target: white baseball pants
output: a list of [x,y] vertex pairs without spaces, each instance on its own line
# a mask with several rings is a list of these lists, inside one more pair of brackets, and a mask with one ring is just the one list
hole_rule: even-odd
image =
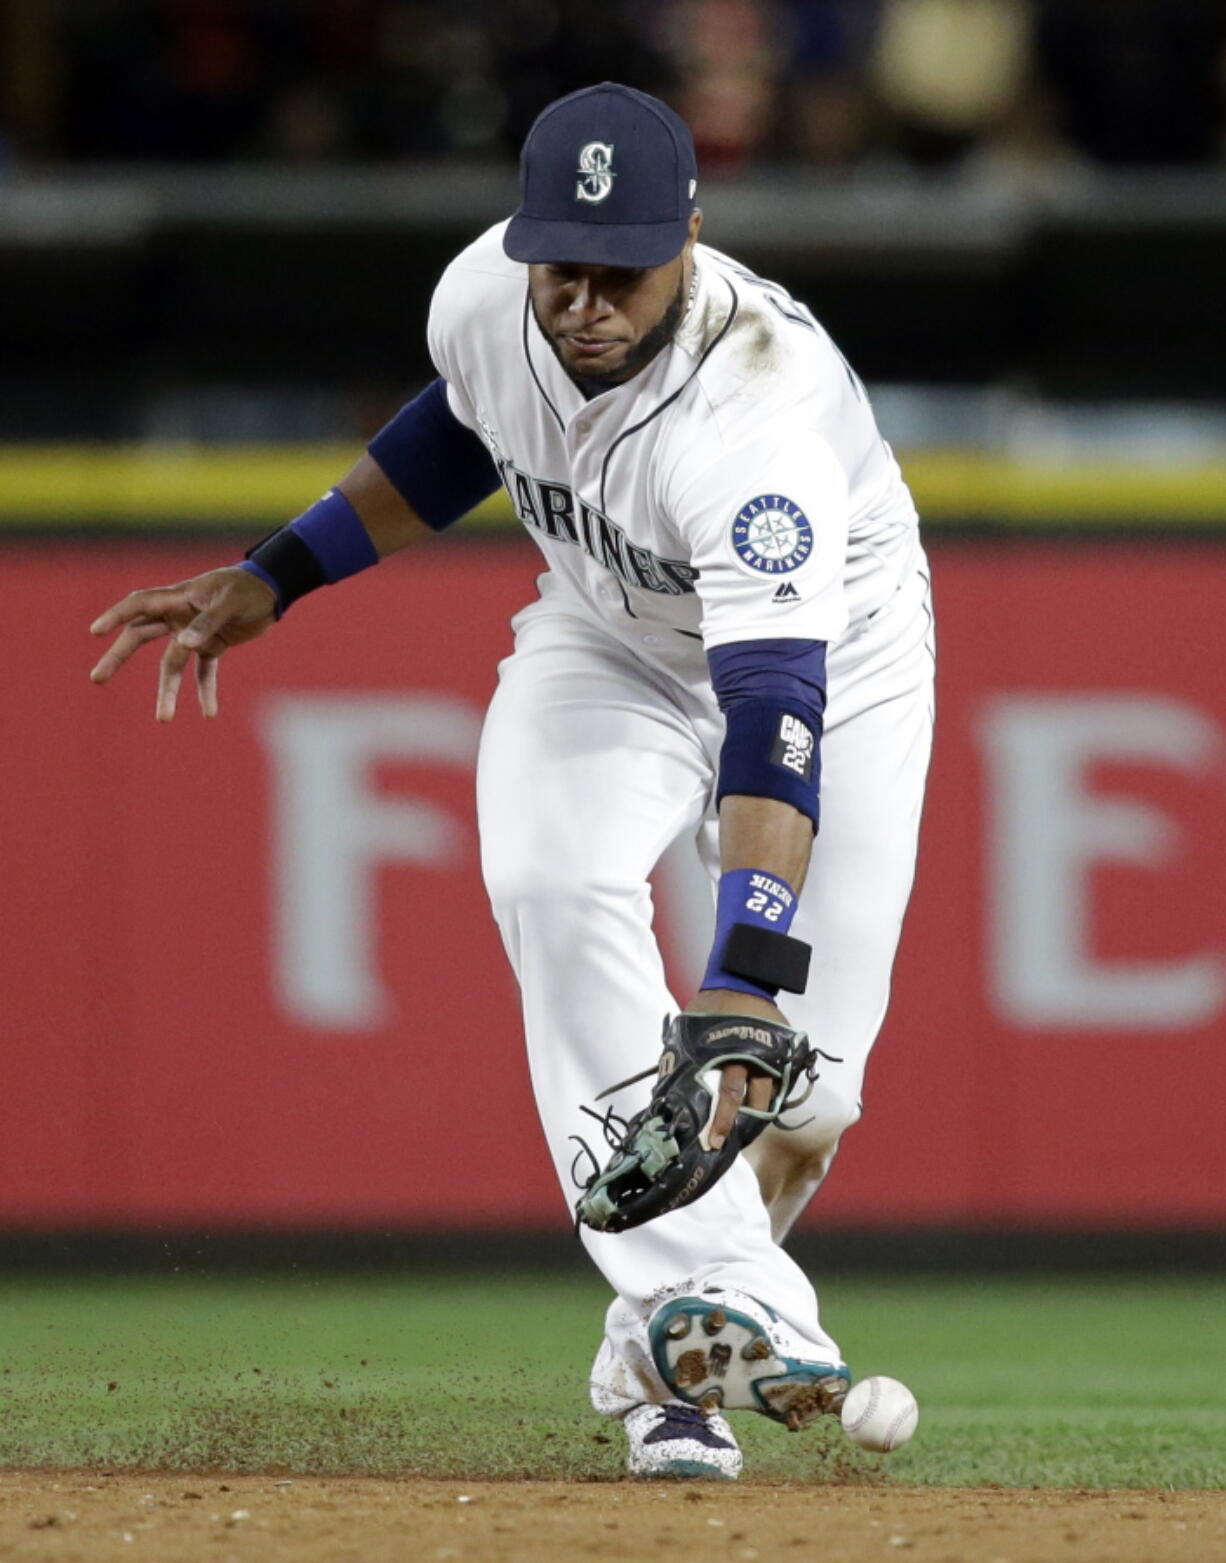
[[[715,886],[719,870],[713,798],[723,723],[708,683],[691,686],[650,665],[554,593],[517,615],[515,652],[504,662],[485,727],[478,765],[478,803],[484,874],[496,919],[521,988],[531,1079],[547,1140],[568,1202],[578,1197],[572,1172],[579,1135],[608,1159],[598,1125],[579,1110],[605,1088],[656,1064],[663,1020],[692,996],[670,994],[653,929],[649,877],[664,851],[681,836],[693,839]],[[768,1130],[715,1187],[694,1204],[618,1236],[582,1231],[583,1242],[615,1291],[593,1380],[593,1403],[614,1415],[635,1403],[670,1399],[651,1362],[643,1324],[662,1294],[713,1284],[748,1292],[773,1308],[819,1361],[843,1360],[820,1324],[814,1287],[779,1242],[821,1182],[844,1130],[858,1119],[864,1067],[886,1010],[892,965],[911,887],[932,729],[934,656],[927,565],[922,566],[866,625],[828,650],[828,706],[821,747],[822,821],[792,932],[814,949],[805,996],[780,995],[781,1008],[824,1054],[816,1090],[796,1117],[813,1121],[797,1134]],[[627,1117],[645,1105],[652,1083],[621,1092],[613,1105]]]

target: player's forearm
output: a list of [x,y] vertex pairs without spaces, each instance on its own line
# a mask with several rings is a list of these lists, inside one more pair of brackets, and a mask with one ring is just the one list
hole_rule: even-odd
[[761,870],[774,875],[799,892],[805,880],[814,840],[812,820],[792,805],[772,798],[733,795],[724,798],[719,808],[719,836],[721,869],[723,873],[745,869]]
[[446,385],[440,378],[404,407],[379,433],[353,469],[314,506],[248,553],[244,566],[276,594],[278,616],[307,592],[345,579],[458,520],[499,486],[499,471],[480,440],[451,412]]
[[381,559],[432,536],[432,530],[388,479],[374,459],[365,453],[337,486],[357,513]]
[[810,817],[789,804],[775,799],[748,795],[730,795],[723,798],[719,811],[721,882],[715,946],[700,990],[691,1004],[691,1009],[757,1015],[776,1020],[783,1018],[774,1000],[774,984],[743,980],[746,967],[737,976],[738,961],[733,957],[730,970],[725,957],[730,947],[727,942],[732,922],[747,921],[769,930],[784,931],[790,923],[807,871],[813,843],[813,825]]
[[744,1012],[775,1015],[774,1000],[780,989],[802,993],[807,979],[809,948],[789,935],[807,870],[818,819],[819,766],[818,745],[825,702],[825,646],[823,642],[774,638],[721,644],[707,651],[714,691],[727,723],[717,784],[721,865],[713,946],[696,1004],[701,1008],[733,1008],[742,998]]
[[[736,794],[723,797],[719,811],[721,878],[714,948],[692,1009],[758,1015],[777,1020],[782,1018],[774,997],[778,985],[796,986],[791,979],[780,980],[800,952],[786,937],[812,852],[813,828],[811,818],[790,804],[767,797]],[[768,935],[763,947],[761,933],[751,933],[754,928]],[[747,934],[760,947],[744,943]],[[735,932],[735,924],[750,924]]]

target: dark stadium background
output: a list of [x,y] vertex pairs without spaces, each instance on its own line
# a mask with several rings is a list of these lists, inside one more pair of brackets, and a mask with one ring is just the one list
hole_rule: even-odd
[[[0,0],[0,560],[7,600],[1,985],[6,1045],[0,1100],[0,1263],[16,1267],[357,1259],[372,1265],[577,1254],[531,1111],[513,991],[477,881],[470,788],[472,743],[512,611],[530,592],[535,553],[496,500],[431,551],[301,606],[272,640],[224,665],[222,722],[153,727],[151,664],[91,689],[88,620],[124,590],[222,561],[312,501],[400,402],[431,378],[422,323],[435,277],[457,248],[515,204],[514,150],[537,110],[561,91],[611,77],[663,94],[691,119],[700,147],[705,237],[806,299],[865,378],[927,521],[941,624],[939,745],[917,891],[889,1021],[870,1073],[868,1109],[796,1242],[826,1266],[1221,1265],[1226,1227],[1226,920],[1223,916],[1226,526],[1226,12],[1205,0],[884,0],[439,3],[363,0]],[[692,874],[677,860],[658,886],[662,935],[682,987],[703,939]],[[369,911],[370,936],[346,943],[345,907]],[[388,843],[375,859],[354,845],[372,819]]]

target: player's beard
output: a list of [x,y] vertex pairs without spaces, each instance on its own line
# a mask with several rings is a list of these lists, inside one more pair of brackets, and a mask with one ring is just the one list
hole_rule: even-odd
[[617,385],[624,383],[645,368],[672,339],[680,323],[685,307],[685,278],[683,270],[677,290],[660,320],[631,347],[619,365],[605,374],[580,374],[568,366],[562,355],[557,340],[542,325],[533,300],[532,308],[538,325],[565,372],[584,396],[590,399]]

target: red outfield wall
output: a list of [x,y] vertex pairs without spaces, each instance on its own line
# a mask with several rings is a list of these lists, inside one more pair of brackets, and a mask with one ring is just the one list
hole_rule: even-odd
[[[479,883],[470,774],[480,714],[509,641],[507,616],[530,595],[536,557],[527,545],[444,545],[311,600],[263,644],[223,666],[221,721],[206,725],[190,707],[169,729],[152,723],[153,659],[102,691],[88,685],[90,617],[133,585],[186,576],[217,557],[195,548],[10,549],[3,555],[9,652],[4,687],[3,935],[0,958],[5,1063],[0,1085],[0,1227],[564,1225],[568,1213],[539,1141],[523,1064],[515,995]],[[941,659],[938,748],[916,892],[886,1029],[870,1070],[866,1110],[810,1220],[848,1223],[1199,1224],[1226,1221],[1226,894],[1226,551],[1207,545],[1089,547],[943,544],[934,548]],[[685,873],[661,883],[661,923],[679,971],[695,958]]]

